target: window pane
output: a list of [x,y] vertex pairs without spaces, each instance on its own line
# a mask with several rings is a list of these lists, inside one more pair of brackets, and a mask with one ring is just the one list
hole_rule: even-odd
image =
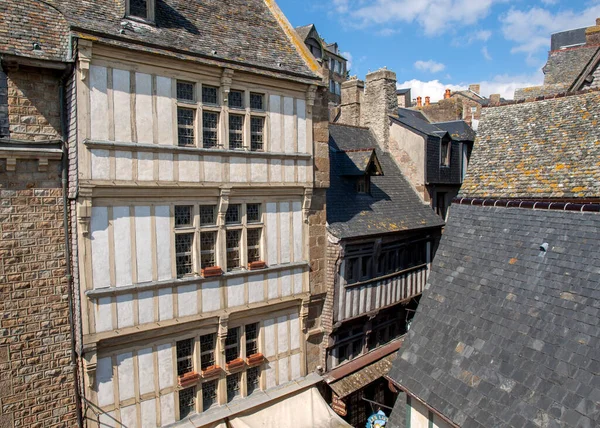
[[229,95],[228,100],[228,104],[230,108],[243,108],[244,106],[243,97],[244,99],[244,92],[242,91],[236,91],[232,90]]
[[228,363],[238,358],[239,358],[239,328],[228,329],[227,337],[226,338],[225,345],[226,363]]
[[196,388],[192,387],[184,390],[179,391],[179,401],[180,419],[183,419],[189,415],[195,412],[196,394]]
[[261,204],[247,204],[247,222],[250,223],[258,223],[261,221],[260,208]]
[[193,206],[175,206],[175,227],[183,227],[192,226],[193,220]]
[[215,148],[218,144],[218,113],[203,111],[203,148]]
[[217,403],[217,380],[212,381],[203,383],[202,388],[203,411],[210,409],[213,405]]
[[264,150],[264,137],[263,139],[264,131],[264,119],[259,117],[251,117],[251,151],[260,151]]
[[215,266],[216,262],[215,255],[216,244],[217,232],[201,232],[201,264],[202,268]]
[[226,381],[227,385],[227,402],[231,402],[232,400],[240,395],[240,373],[236,373],[228,376]]
[[259,389],[260,373],[260,367],[254,367],[247,370],[247,394],[250,395],[255,391]]
[[245,326],[246,338],[246,357],[253,355],[258,353],[258,323],[250,324]]
[[361,259],[361,279],[365,279],[370,277],[371,275],[371,265],[372,257],[363,256]]
[[234,205],[229,205],[226,214],[225,218],[226,224],[240,224],[241,222],[241,218],[240,214],[241,210],[241,205],[239,204],[232,204]]
[[233,115],[229,114],[229,149],[239,149],[243,148],[243,127],[244,117],[240,115]]
[[264,110],[264,96],[263,94],[251,93],[250,96],[250,105],[251,109],[256,110]]
[[192,357],[193,353],[193,339],[185,339],[187,340],[178,341],[176,345],[177,361],[177,371],[178,377],[186,373],[193,371],[193,361]]
[[178,107],[177,110],[178,132],[178,146],[187,146],[194,145],[194,119],[195,111],[192,109]]
[[128,13],[132,16],[140,17],[146,19],[147,17],[147,0],[130,0],[130,13]]
[[201,226],[211,226],[216,224],[216,214],[215,216],[216,209],[216,205],[201,205],[200,208],[200,222]]
[[216,87],[204,86],[202,86],[202,102],[205,104],[211,104],[216,105],[218,100],[217,99],[217,94],[218,92]]
[[261,260],[260,247],[261,229],[249,229],[247,232],[248,263]]
[[195,84],[190,82],[186,82],[178,81],[177,84],[177,99],[184,101],[195,101]]
[[177,270],[177,277],[179,278],[192,273],[193,268],[192,257],[193,233],[187,233],[185,234],[176,234],[175,239],[176,266]]
[[241,234],[241,230],[227,230],[226,233],[227,260],[227,269],[230,270],[235,269],[240,267],[240,258],[239,247]]
[[201,370],[205,370],[209,367],[215,365],[215,355],[216,333],[200,336],[201,366]]

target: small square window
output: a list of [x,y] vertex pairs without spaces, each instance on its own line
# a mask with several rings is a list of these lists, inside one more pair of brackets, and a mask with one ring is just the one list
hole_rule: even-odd
[[233,204],[228,206],[228,208],[226,212],[225,220],[226,224],[240,224],[241,222],[241,215],[240,217],[241,205],[239,204]]
[[264,151],[264,118],[260,117],[251,117],[251,151]]
[[189,388],[179,391],[179,407],[180,419],[183,419],[195,412],[196,400],[196,387]]
[[240,395],[240,373],[234,373],[236,374],[229,375],[226,380],[227,386],[227,402],[230,402]]
[[240,115],[229,114],[229,149],[243,149],[243,134],[244,116]]
[[231,108],[244,108],[244,92],[242,91],[233,90],[229,92],[228,102],[228,106]]
[[249,263],[259,261],[261,260],[260,247],[261,233],[261,229],[249,229],[247,232],[247,241],[248,261]]
[[185,339],[187,340],[178,341],[176,345],[177,361],[177,373],[179,377],[185,374],[193,371],[193,339]]
[[195,100],[195,84],[190,82],[177,81],[177,99],[181,101],[194,102]]
[[147,0],[130,0],[129,7],[129,15],[140,18],[147,19],[148,15],[147,4]]
[[241,230],[226,230],[226,235],[227,269],[232,270],[240,267],[240,246]]
[[216,87],[206,86],[202,85],[202,103],[204,104],[217,105],[218,103],[218,90]]
[[258,353],[258,332],[259,330],[258,323],[246,325],[245,330],[246,338],[245,336],[246,344],[246,357],[249,357]]
[[194,126],[195,110],[186,108],[178,107],[177,110],[178,139],[178,146],[193,146],[195,142],[194,141]]
[[225,346],[226,364],[240,357],[239,348],[239,327],[237,328],[233,328],[228,330],[225,342]]
[[252,110],[256,110],[263,111],[264,109],[264,95],[262,94],[254,93],[250,93],[250,107]]
[[260,223],[261,221],[261,214],[260,210],[261,204],[247,204],[247,222],[250,223]]
[[218,130],[219,114],[214,112],[204,111],[203,114],[203,148],[215,148],[218,144]]
[[193,222],[193,206],[175,206],[175,226],[176,228],[192,226]]
[[193,269],[192,251],[194,234],[192,233],[179,233],[175,235],[175,243],[176,263],[177,277],[181,278],[192,273]]
[[201,365],[201,370],[205,370],[209,367],[215,365],[215,355],[216,337],[216,333],[200,336],[200,343]]
[[202,384],[202,389],[203,411],[209,410],[213,405],[217,404],[217,379],[212,381],[206,382]]
[[201,234],[201,264],[202,268],[211,267],[216,266],[216,260],[215,256],[216,250],[216,244],[217,232],[207,232],[203,231]]
[[216,205],[200,205],[200,226],[214,226],[216,223]]
[[247,394],[250,395],[255,391],[259,389],[260,377],[260,367],[254,367],[247,370]]

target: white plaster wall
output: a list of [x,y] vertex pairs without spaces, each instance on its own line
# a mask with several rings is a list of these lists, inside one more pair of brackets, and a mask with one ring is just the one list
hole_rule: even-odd
[[133,307],[134,309],[133,294],[125,294],[123,295],[119,295],[116,297],[117,307],[117,312],[118,328],[130,327],[134,325],[134,320]]
[[285,159],[287,160],[284,160],[284,182],[289,183],[291,183],[295,181],[295,167],[294,160],[289,159]]
[[252,276],[248,278],[249,299],[249,303],[254,303],[259,302],[264,300],[264,282],[262,276]]
[[266,383],[267,389],[273,388],[273,387],[277,386],[276,373],[276,366],[277,362],[272,362],[267,365],[265,372],[266,370]]
[[161,422],[161,426],[167,425],[175,422],[175,401],[174,393],[170,393],[160,397],[160,406]]
[[118,180],[132,180],[133,178],[132,152],[120,151],[115,151],[115,178]]
[[96,328],[96,332],[103,332],[107,331],[112,330],[112,302],[110,297],[99,298],[97,303],[95,312]]
[[281,143],[282,139],[281,99],[281,97],[277,95],[271,95],[270,98],[270,151],[275,152],[282,152],[282,147]]
[[100,426],[104,428],[107,427],[112,427],[116,425],[115,421],[116,419],[116,415],[115,411],[110,411],[112,412],[103,413],[99,415],[99,418]]
[[303,278],[302,269],[295,269],[294,272],[294,294],[298,294],[302,293],[303,289]]
[[155,389],[154,378],[155,380],[154,371],[154,356],[152,348],[146,348],[138,351],[137,356],[138,354],[139,386],[139,390],[141,395],[153,392]]
[[136,404],[121,408],[121,420],[122,424],[126,427],[137,427],[137,417]]
[[113,375],[113,369],[112,360],[109,356],[105,358],[99,358],[97,361],[96,373],[97,391],[98,402],[99,406],[106,406],[114,403]]
[[210,312],[218,310],[221,308],[221,296],[218,281],[214,281],[210,282],[206,282],[202,284],[202,308],[203,312]]
[[289,371],[289,357],[284,357],[280,359],[279,358],[278,365],[279,385],[286,383],[290,380]]
[[158,290],[159,310],[159,320],[161,321],[168,320],[173,318],[173,298],[171,293],[171,289],[167,288]]
[[159,181],[173,181],[173,155],[169,153],[159,153],[158,157],[159,167]]
[[153,125],[152,102],[152,75],[141,73],[136,73],[135,77],[136,83],[136,118],[137,142],[148,144],[153,144]]
[[279,294],[278,287],[278,275],[276,272],[272,272],[268,274],[268,298],[269,300],[277,298]]
[[285,153],[295,153],[294,140],[294,136],[296,132],[294,120],[294,99],[290,97],[284,97],[284,101],[283,105],[284,109],[284,149]]
[[151,225],[150,206],[135,206],[135,221],[136,243],[137,269],[137,279],[138,283],[147,282],[152,281],[152,266]]
[[270,174],[270,181],[273,183],[278,183],[283,182],[282,169],[282,164],[280,159],[272,159],[271,161]]
[[156,402],[155,398],[150,400],[142,401],[141,404],[141,424],[142,428],[156,428]]
[[300,337],[300,326],[298,314],[291,314],[289,323],[290,333],[290,348],[292,351],[300,349],[301,338]]
[[127,205],[123,207],[113,207],[113,228],[114,232],[115,278],[117,287],[131,285],[132,283],[132,272],[131,268],[132,264],[131,233],[131,226],[130,209]]
[[159,373],[159,385],[160,389],[164,389],[173,386],[173,367],[172,349],[171,344],[165,344],[157,346],[158,369]]
[[191,182],[199,182],[199,157],[195,155],[183,155],[182,153],[179,157],[179,177],[180,181]]
[[277,203],[266,203],[266,222],[267,244],[267,265],[274,265],[278,264],[278,236],[277,213]]
[[301,202],[293,202],[292,205],[293,221],[292,219],[293,227],[293,242],[294,262],[300,262],[304,260],[303,253],[303,247],[304,249],[303,240],[304,234],[303,229],[302,206]]
[[301,377],[301,363],[300,354],[295,354],[290,357],[291,371],[291,379],[293,380],[297,379]]
[[292,292],[292,276],[283,272],[280,278],[281,288],[281,297],[291,296]]
[[140,181],[150,181],[154,180],[154,153],[150,152],[138,152],[137,155],[138,160],[137,179]]
[[303,183],[307,182],[307,161],[303,160],[299,160],[298,162],[297,160],[298,181],[299,183]]
[[305,100],[298,99],[296,100],[297,112],[297,118],[298,140],[298,153],[307,153],[307,132],[306,109],[306,104]]
[[288,263],[291,261],[290,246],[290,202],[279,202],[279,217],[280,233],[279,237],[280,243],[280,263]]
[[264,320],[265,349],[266,357],[272,357],[276,355],[276,351],[275,342],[276,344],[275,335],[275,319]]
[[277,317],[277,329],[278,349],[277,347],[279,353],[287,352],[289,348],[288,339],[288,325],[287,316]]
[[182,317],[194,315],[198,313],[197,300],[198,300],[196,288],[196,284],[190,284],[192,285],[181,286],[177,288],[178,310],[178,315]]
[[108,180],[110,177],[110,165],[109,150],[91,149],[92,175],[92,179],[97,180]]
[[158,280],[160,281],[170,279],[173,277],[171,267],[171,233],[170,206],[155,206],[155,213],[156,241],[157,255],[157,266]]
[[247,176],[246,161],[244,158],[236,157],[231,157],[229,161],[230,167],[230,182],[241,182],[243,183],[248,182]]
[[251,182],[267,182],[267,163],[266,159],[251,159]]
[[135,397],[134,384],[134,375],[133,354],[129,352],[127,353],[117,355],[116,359],[118,375],[119,393],[120,400],[122,401]]
[[158,143],[161,145],[173,145],[173,129],[174,125],[173,120],[173,108],[172,79],[160,76],[157,76],[156,81],[156,88],[157,96],[156,101],[157,107]]
[[[392,124],[390,131],[390,150],[393,157],[405,176],[415,188],[422,188],[425,184],[425,152],[426,150],[424,138],[404,128],[397,124]],[[417,193],[423,198],[423,189]]]
[[222,171],[221,156],[204,156],[204,169],[205,181],[210,182],[222,182]]
[[108,209],[105,207],[92,207],[92,211],[90,225],[90,235],[92,251],[92,267],[93,287],[96,289],[110,287],[110,282],[108,232]]
[[90,135],[93,140],[101,140],[105,141],[109,139],[109,132],[108,128],[109,124],[108,115],[107,75],[107,68],[94,65],[91,64],[89,74],[90,84]]
[[129,71],[113,69],[113,103],[114,107],[113,118],[115,130],[115,140],[122,142],[132,142],[131,117],[131,74]]
[[238,277],[227,280],[227,298],[228,308],[231,308],[244,305],[244,277]]
[[416,400],[411,400],[410,428],[429,428],[428,409],[423,405]]
[[139,324],[154,322],[154,291],[145,291],[138,293],[138,312]]

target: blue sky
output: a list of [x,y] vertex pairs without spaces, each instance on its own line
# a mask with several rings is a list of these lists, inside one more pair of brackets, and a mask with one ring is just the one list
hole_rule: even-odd
[[500,93],[507,98],[512,98],[515,88],[540,84],[544,78],[541,69],[545,62],[550,44],[550,34],[569,29],[591,26],[600,15],[600,0],[328,0],[276,0],[294,27],[314,22],[321,35],[329,42],[337,41],[341,49],[351,61],[351,73],[363,79],[367,72],[385,66],[397,73],[399,86],[412,87],[414,96],[431,96],[433,102],[442,97],[445,88],[460,89],[471,83],[481,83],[483,94]]

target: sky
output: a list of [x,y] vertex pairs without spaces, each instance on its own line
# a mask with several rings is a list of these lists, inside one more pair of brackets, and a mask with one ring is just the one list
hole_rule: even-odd
[[546,63],[551,33],[595,25],[595,19],[600,17],[600,0],[328,0],[276,0],[294,27],[314,23],[321,36],[328,42],[337,42],[341,51],[349,61],[350,74],[363,79],[368,72],[386,67],[397,73],[398,87],[412,87],[412,96],[430,96],[432,101],[442,98],[446,88],[457,90],[467,88],[469,84],[481,84],[482,96],[499,93],[506,99],[512,99],[516,88],[538,85],[543,81],[542,67]]

